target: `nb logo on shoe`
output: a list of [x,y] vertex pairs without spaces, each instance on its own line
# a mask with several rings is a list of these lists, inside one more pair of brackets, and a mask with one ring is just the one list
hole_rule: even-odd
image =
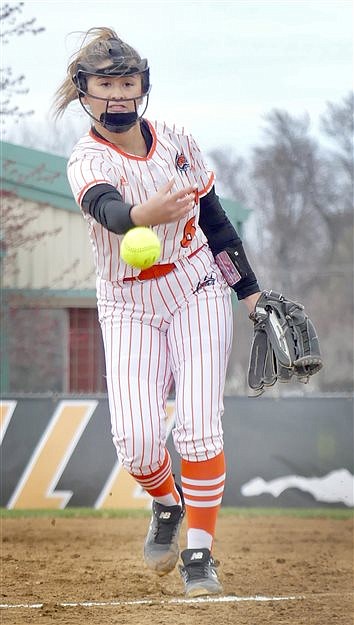
[[170,519],[171,515],[171,513],[169,512],[161,512],[159,516],[160,519],[166,520]]
[[203,558],[203,552],[194,552],[191,556],[191,561],[194,560],[199,560]]

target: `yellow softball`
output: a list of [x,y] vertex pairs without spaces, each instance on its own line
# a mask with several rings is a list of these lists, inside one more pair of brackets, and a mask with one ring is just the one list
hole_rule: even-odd
[[134,227],[127,232],[123,238],[121,243],[120,254],[125,263],[133,267],[141,269],[146,269],[154,265],[160,256],[161,248],[160,242],[155,232],[148,227]]

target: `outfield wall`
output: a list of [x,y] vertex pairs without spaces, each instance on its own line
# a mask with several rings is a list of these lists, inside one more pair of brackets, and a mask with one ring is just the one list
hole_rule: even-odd
[[[354,507],[353,410],[353,397],[269,398],[226,397],[223,422],[228,473],[223,506],[320,507]],[[110,434],[108,402],[106,397],[42,396],[2,399],[0,416],[1,464],[2,473],[1,506],[13,509],[40,508],[55,509],[71,507],[116,508],[149,508],[150,499],[118,463]],[[179,461],[170,435],[168,441],[175,474],[179,477]],[[172,399],[168,402],[167,415],[169,432],[173,428],[174,404]]]

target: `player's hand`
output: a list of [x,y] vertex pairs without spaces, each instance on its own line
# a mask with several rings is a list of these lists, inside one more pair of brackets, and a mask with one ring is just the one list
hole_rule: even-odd
[[258,300],[261,295],[261,292],[257,292],[255,293],[250,295],[243,299],[242,301],[246,304],[248,311],[249,314],[253,313],[255,309],[256,304]]
[[142,204],[134,205],[130,213],[131,219],[136,226],[151,226],[168,223],[175,222],[184,217],[194,207],[196,198],[197,186],[189,186],[172,193],[171,190],[175,182],[173,177],[167,184],[160,188],[158,192]]

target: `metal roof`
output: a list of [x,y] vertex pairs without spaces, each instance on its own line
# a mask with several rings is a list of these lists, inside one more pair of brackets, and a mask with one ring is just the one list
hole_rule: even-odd
[[23,198],[38,202],[44,202],[61,209],[76,212],[78,209],[73,197],[66,175],[66,158],[33,149],[4,142],[0,142],[1,159],[1,185],[3,190],[10,191]]

